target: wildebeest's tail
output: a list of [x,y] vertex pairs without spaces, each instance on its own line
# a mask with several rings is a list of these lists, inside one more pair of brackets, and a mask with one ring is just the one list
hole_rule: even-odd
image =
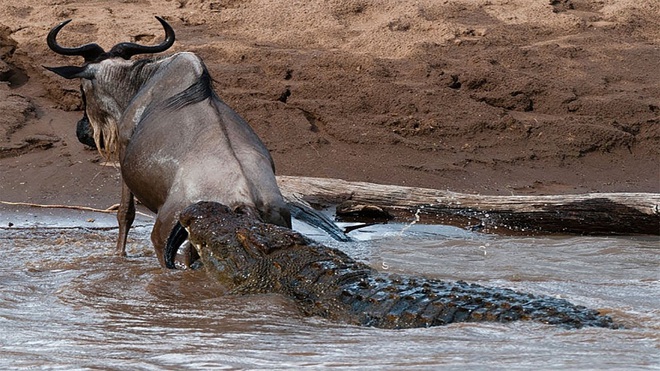
[[305,201],[298,197],[291,196],[286,198],[288,208],[293,218],[300,220],[315,227],[322,229],[337,241],[346,242],[353,241],[350,237],[331,220],[326,216],[315,210]]
[[164,252],[164,259],[166,267],[170,269],[176,269],[174,262],[179,248],[188,237],[188,233],[184,227],[177,221],[170,234],[167,240]]

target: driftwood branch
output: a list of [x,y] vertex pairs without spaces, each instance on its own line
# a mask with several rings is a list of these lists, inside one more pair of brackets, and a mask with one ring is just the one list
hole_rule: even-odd
[[0,204],[8,205],[13,206],[23,206],[39,208],[57,208],[78,210],[95,212],[104,213],[116,213],[117,207],[119,205],[114,205],[106,209],[99,209],[90,207],[73,205],[55,204],[42,204],[23,202],[0,201]]
[[[34,203],[22,202],[0,201],[0,204],[14,206],[22,206],[38,208],[59,209],[66,209],[86,211],[104,213],[116,214],[120,204],[115,204],[105,209],[101,209],[83,206],[74,205],[56,204],[40,204]],[[136,213],[150,218],[154,218],[151,215],[137,211]]]
[[338,205],[338,218],[350,218],[354,220],[367,221],[371,218],[390,218],[401,221],[409,221],[418,218],[420,223],[437,223],[453,225],[493,233],[533,234],[548,233],[592,234],[660,234],[660,193],[599,193],[541,196],[491,196],[459,193],[431,189],[383,185],[361,182],[351,182],[335,179],[278,176],[278,182],[285,197],[296,194],[312,204],[329,205]]

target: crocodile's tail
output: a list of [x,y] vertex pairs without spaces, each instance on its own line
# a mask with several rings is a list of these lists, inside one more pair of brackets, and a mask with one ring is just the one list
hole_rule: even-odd
[[590,326],[616,328],[610,317],[601,315],[597,311],[572,304],[565,300],[544,296],[521,293],[508,289],[486,287],[464,282],[449,282],[403,278],[393,279],[386,276],[376,276],[344,286],[341,297],[342,302],[350,307],[351,311],[356,314],[362,324],[370,326],[386,328],[404,328],[438,326],[456,322],[489,321],[507,322],[518,320],[532,320],[568,328],[578,328]]

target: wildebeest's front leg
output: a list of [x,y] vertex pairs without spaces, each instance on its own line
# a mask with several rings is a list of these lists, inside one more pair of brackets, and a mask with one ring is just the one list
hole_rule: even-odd
[[121,256],[126,256],[126,248],[127,236],[135,218],[135,203],[134,196],[126,184],[122,181],[122,186],[121,199],[117,215],[117,219],[119,227],[119,234],[116,249],[117,254]]

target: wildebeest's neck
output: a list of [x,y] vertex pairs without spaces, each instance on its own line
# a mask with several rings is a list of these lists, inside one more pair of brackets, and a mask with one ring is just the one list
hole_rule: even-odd
[[160,57],[135,61],[118,61],[109,65],[102,69],[97,77],[102,82],[105,89],[114,99],[119,109],[120,113],[126,109],[131,101],[163,65],[167,58]]
[[118,58],[106,60],[99,63],[95,79],[91,81],[83,81],[83,87],[87,100],[87,114],[97,142],[97,147],[105,149],[105,156],[115,157],[124,147],[138,123],[156,111],[172,111],[212,96],[211,80],[201,59],[192,53],[183,52],[166,57],[129,61]]

